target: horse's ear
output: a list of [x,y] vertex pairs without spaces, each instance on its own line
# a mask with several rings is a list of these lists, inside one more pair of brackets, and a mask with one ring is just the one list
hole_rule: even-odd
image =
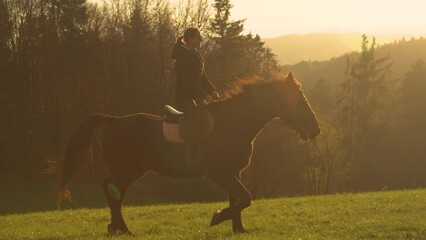
[[287,76],[286,82],[289,84],[296,86],[300,88],[301,86],[300,82],[295,78],[291,72],[289,72]]
[[295,83],[296,81],[292,73],[290,71],[287,76],[287,81],[290,83]]

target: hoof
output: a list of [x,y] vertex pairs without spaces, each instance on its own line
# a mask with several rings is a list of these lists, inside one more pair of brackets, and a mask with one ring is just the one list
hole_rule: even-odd
[[219,210],[215,212],[212,217],[210,225],[211,227],[219,224],[226,220],[228,220],[231,218],[224,216],[226,215],[224,210]]
[[220,210],[219,210],[215,212],[214,213],[212,217],[210,225],[211,227],[217,225],[222,222],[220,219]]
[[112,235],[126,235],[133,236],[135,235],[126,228],[124,229],[117,228],[112,225],[112,223],[110,223],[109,225],[108,223],[107,229],[109,234]]

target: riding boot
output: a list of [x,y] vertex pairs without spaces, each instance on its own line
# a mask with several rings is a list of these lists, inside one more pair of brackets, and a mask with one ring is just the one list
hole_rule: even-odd
[[200,117],[200,111],[193,101],[192,101],[181,104],[182,109],[183,108],[185,115],[182,122],[182,136],[184,140],[185,144],[185,165],[184,169],[187,169],[188,172],[196,171],[200,169],[200,164],[198,155],[198,151],[199,143],[202,139],[201,132],[201,124],[202,119]]

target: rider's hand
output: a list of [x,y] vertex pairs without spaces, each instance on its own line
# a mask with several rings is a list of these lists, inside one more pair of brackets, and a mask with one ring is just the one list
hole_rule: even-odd
[[194,101],[198,108],[199,107],[207,105],[207,104],[206,100],[205,100],[201,98],[198,98],[194,100]]
[[220,96],[218,92],[217,91],[213,91],[211,95],[212,95],[213,98],[217,100],[220,99]]

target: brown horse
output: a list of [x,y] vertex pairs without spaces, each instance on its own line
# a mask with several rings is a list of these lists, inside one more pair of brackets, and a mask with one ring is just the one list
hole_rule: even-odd
[[246,232],[241,222],[241,211],[251,205],[251,195],[241,181],[241,171],[249,165],[253,147],[253,142],[257,135],[267,123],[276,117],[282,120],[285,124],[298,132],[301,138],[306,140],[313,139],[321,133],[315,116],[301,88],[301,84],[290,73],[286,76],[278,75],[271,81],[266,81],[259,78],[240,84],[232,96],[225,100],[212,103],[207,106],[214,120],[214,128],[201,144],[204,157],[202,170],[196,172],[184,174],[171,166],[170,159],[175,157],[177,162],[184,155],[185,149],[182,143],[170,143],[165,140],[162,131],[162,117],[143,113],[119,117],[96,114],[89,117],[80,125],[70,139],[65,151],[65,155],[62,164],[62,178],[57,195],[57,204],[65,197],[71,200],[67,186],[69,181],[79,167],[85,163],[89,157],[94,140],[98,141],[103,146],[103,154],[112,172],[112,176],[104,181],[103,187],[111,213],[111,222],[108,226],[109,233],[130,233],[123,219],[121,211],[123,199],[130,184],[134,181],[150,171],[165,175],[179,177],[198,177],[205,176],[222,187],[229,194],[229,207],[214,213],[211,222],[211,227],[227,220],[232,220],[234,232]]

